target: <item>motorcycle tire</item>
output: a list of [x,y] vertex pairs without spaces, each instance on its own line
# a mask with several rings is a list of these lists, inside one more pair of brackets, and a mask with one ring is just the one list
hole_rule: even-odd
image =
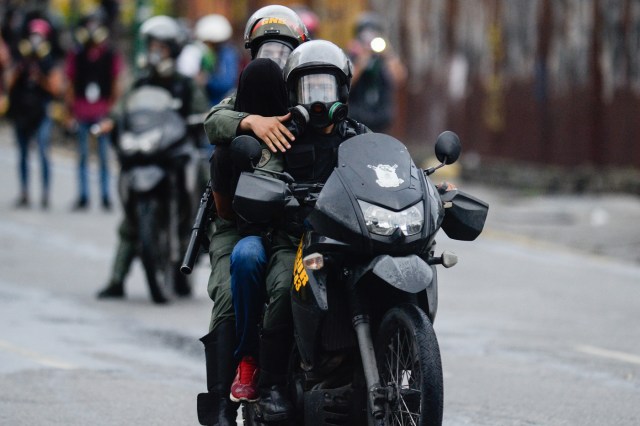
[[382,385],[394,384],[397,391],[397,397],[390,407],[386,425],[403,425],[408,424],[424,426],[438,426],[442,424],[443,410],[443,379],[440,350],[436,336],[431,323],[426,314],[417,306],[410,304],[402,304],[390,309],[383,318],[378,330],[375,348],[378,368]]
[[151,198],[141,198],[137,205],[137,218],[139,230],[140,255],[152,299],[155,303],[162,304],[168,302],[168,291],[173,285],[173,265],[169,257],[168,229],[162,226],[162,219],[158,200]]
[[294,426],[298,424],[291,421],[265,422],[261,421],[258,417],[259,416],[256,409],[256,403],[242,403],[242,411],[243,425],[246,426]]

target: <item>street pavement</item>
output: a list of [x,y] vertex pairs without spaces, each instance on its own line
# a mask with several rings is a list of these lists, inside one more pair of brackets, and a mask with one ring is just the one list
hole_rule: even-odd
[[[635,327],[640,236],[640,198],[629,194],[545,195],[487,187],[447,176],[463,190],[491,204],[484,234],[474,244],[439,239],[440,250],[454,248],[462,262],[451,270],[441,270],[440,307],[436,324],[445,370],[445,425],[494,425],[639,424],[640,416],[632,400],[638,389],[638,333]],[[11,208],[17,194],[16,151],[11,133],[0,125],[0,164],[4,185],[0,190],[0,245],[0,301],[3,305],[0,330],[0,424],[103,425],[140,423],[166,425],[195,424],[194,395],[204,390],[203,353],[197,338],[205,334],[211,305],[206,293],[207,264],[203,261],[195,272],[197,285],[193,299],[175,301],[168,309],[151,305],[139,264],[131,272],[125,301],[110,303],[95,300],[94,294],[108,276],[120,212],[117,202],[113,213],[100,212],[96,202],[85,215],[68,211],[75,197],[75,157],[71,144],[53,146],[54,190],[50,210],[42,213],[39,207],[39,165],[32,151],[32,186],[36,202],[29,212]],[[445,177],[435,175],[434,183]]]

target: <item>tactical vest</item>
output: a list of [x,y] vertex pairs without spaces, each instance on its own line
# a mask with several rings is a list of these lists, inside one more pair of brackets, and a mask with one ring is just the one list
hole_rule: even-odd
[[286,151],[284,155],[285,161],[285,170],[299,183],[312,183],[325,182],[329,177],[337,163],[338,146],[344,141],[356,135],[369,132],[365,126],[351,119],[347,118],[337,124],[334,130],[329,134],[318,134],[309,130],[292,144],[292,148]]

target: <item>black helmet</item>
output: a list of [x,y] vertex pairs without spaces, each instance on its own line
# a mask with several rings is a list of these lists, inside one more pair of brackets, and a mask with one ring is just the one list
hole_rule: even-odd
[[272,5],[261,8],[251,15],[247,22],[244,33],[245,48],[251,49],[251,57],[255,58],[261,44],[266,40],[276,40],[285,44],[294,49],[302,43],[308,41],[309,37],[307,29],[300,17],[291,9],[287,7],[279,5]]
[[168,16],[163,15],[159,15],[150,18],[143,22],[140,28],[140,35],[146,44],[151,38],[167,44],[170,48],[172,57],[176,58],[181,51],[184,39],[183,32],[176,20]]
[[283,71],[289,93],[291,105],[302,105],[307,109],[311,117],[310,124],[315,128],[324,127],[331,123],[335,123],[345,118],[347,114],[346,105],[348,98],[352,73],[352,64],[348,57],[337,45],[325,40],[314,40],[301,45],[292,52],[287,61]]

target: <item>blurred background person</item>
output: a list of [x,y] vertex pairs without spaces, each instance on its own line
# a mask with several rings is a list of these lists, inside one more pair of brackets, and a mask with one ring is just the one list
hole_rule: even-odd
[[214,60],[213,54],[209,48],[201,41],[195,37],[193,25],[188,19],[184,18],[177,19],[185,38],[185,44],[176,60],[177,71],[183,75],[194,79],[198,79],[198,83],[204,88],[204,81],[201,81],[197,78],[202,74],[207,74],[212,71]]
[[387,132],[394,118],[395,106],[395,88],[401,84],[406,78],[406,69],[392,49],[384,32],[383,22],[380,16],[374,12],[364,12],[358,18],[354,29],[355,37],[349,42],[348,51],[354,66],[349,102],[350,117],[366,125],[374,132]]
[[[109,41],[110,31],[105,22],[103,14],[97,11],[82,18],[75,32],[76,48],[67,55],[65,73],[68,80],[66,96],[67,107],[71,114],[74,128],[77,132],[78,174],[78,197],[73,206],[73,210],[86,210],[90,205],[89,176],[89,137],[91,127],[107,116],[111,107],[118,95],[118,78],[123,66],[123,59]],[[100,173],[100,189],[103,210],[111,210],[109,159],[110,136],[107,132],[96,136]]]
[[230,92],[235,89],[240,69],[240,55],[236,48],[231,44],[232,28],[227,18],[219,14],[211,14],[198,19],[194,30],[196,38],[207,46],[212,57],[213,66],[209,72],[204,67],[202,74],[199,78],[203,81],[210,105],[214,105],[218,103]]
[[310,38],[312,40],[316,38],[319,30],[320,23],[320,19],[316,13],[308,6],[303,4],[295,4],[290,6],[290,7],[300,18],[306,27]]
[[6,70],[10,68],[11,62],[11,58],[10,54],[9,49],[1,34],[0,36],[0,116],[4,115],[8,106],[8,99],[5,81],[4,77]]
[[[190,115],[204,113],[207,108],[205,96],[193,80],[177,72],[176,60],[183,46],[183,34],[176,20],[167,16],[159,15],[147,19],[140,28],[140,36],[144,43],[145,52],[141,59],[141,76],[134,81],[130,89],[124,93],[108,119],[101,120],[98,124],[101,134],[113,131],[117,123],[121,121],[125,110],[124,105],[130,93],[144,86],[150,86],[165,89],[176,101],[176,111],[188,122]],[[106,286],[97,293],[99,299],[112,298],[120,299],[125,296],[124,283],[134,259],[138,254],[140,224],[136,219],[136,214],[125,207],[124,216],[118,228],[119,239],[117,244],[110,278]],[[184,253],[189,237],[190,213],[188,196],[185,179],[181,176],[178,182],[180,194],[179,213],[180,253]],[[167,294],[153,281],[148,278],[153,303],[163,304],[168,302]],[[174,291],[180,296],[187,296],[192,292],[185,278],[176,268],[176,279]]]
[[50,173],[49,148],[52,122],[48,114],[48,107],[51,101],[62,94],[63,86],[63,78],[62,71],[53,54],[52,37],[52,26],[43,18],[35,18],[26,22],[26,36],[18,42],[14,63],[8,73],[9,108],[7,114],[14,127],[19,153],[19,163],[20,191],[16,207],[28,207],[30,203],[29,190],[29,142],[34,136],[37,140],[41,165],[42,188],[41,197],[41,206],[47,209],[49,205]]

